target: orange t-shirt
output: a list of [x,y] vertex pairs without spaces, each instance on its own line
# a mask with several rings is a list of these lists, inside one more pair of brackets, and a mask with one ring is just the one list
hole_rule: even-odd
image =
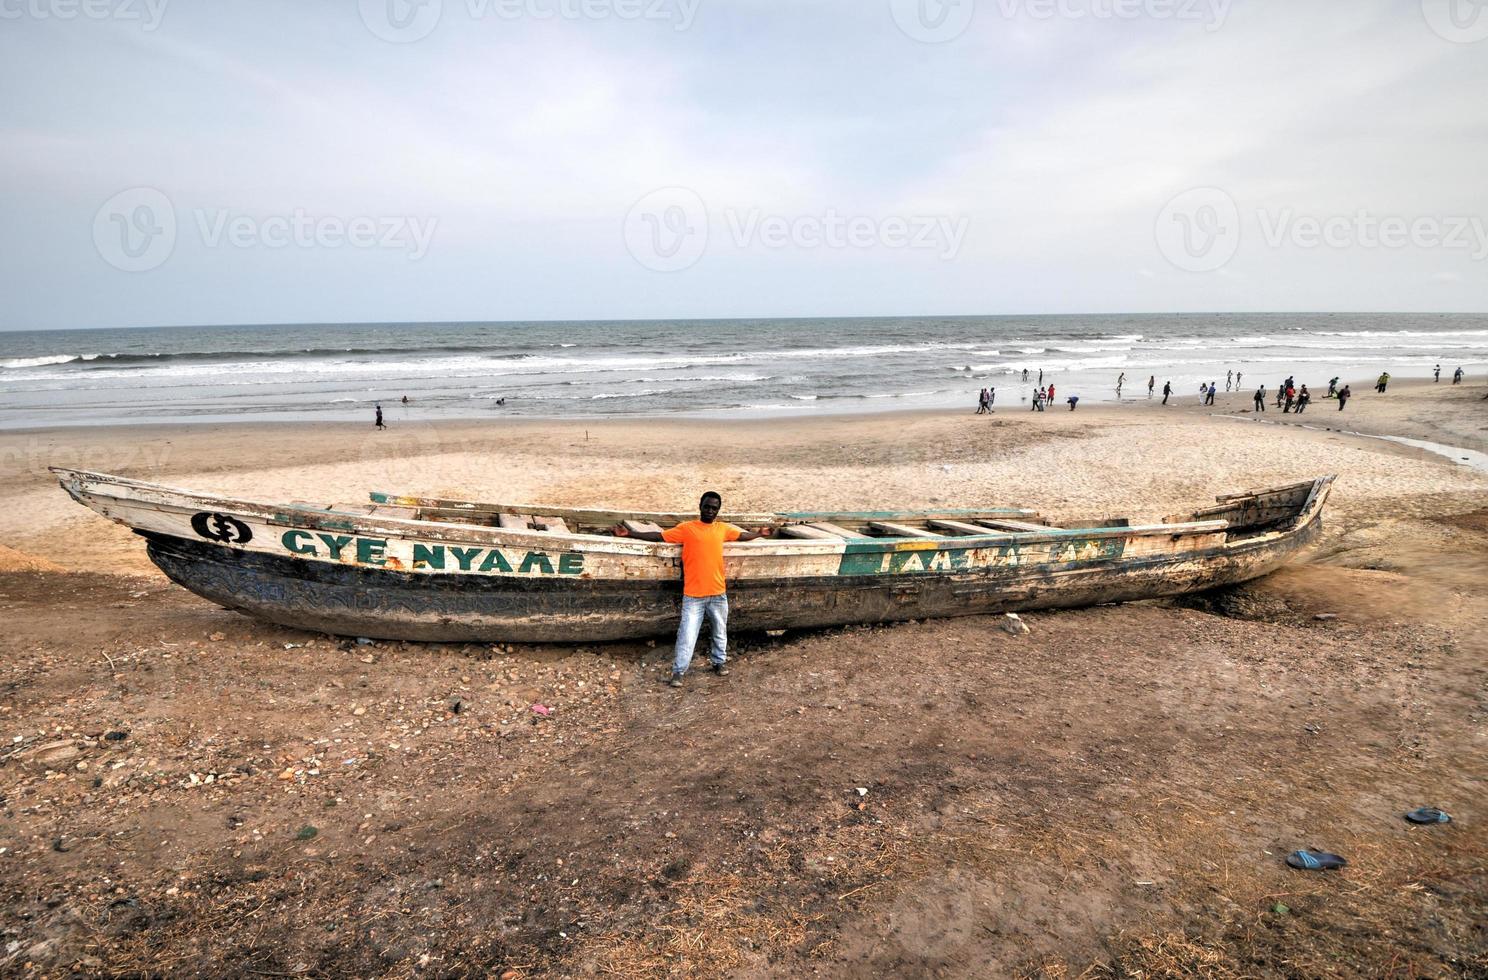
[[684,595],[699,598],[721,595],[726,592],[722,546],[725,541],[737,541],[742,533],[740,528],[717,519],[710,524],[699,520],[687,522],[663,531],[664,541],[682,544]]

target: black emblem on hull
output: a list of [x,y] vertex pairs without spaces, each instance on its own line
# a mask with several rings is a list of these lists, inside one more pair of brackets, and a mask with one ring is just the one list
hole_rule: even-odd
[[202,512],[194,515],[191,519],[191,524],[196,533],[209,540],[224,543],[246,544],[252,537],[252,531],[249,526],[233,517],[218,513]]

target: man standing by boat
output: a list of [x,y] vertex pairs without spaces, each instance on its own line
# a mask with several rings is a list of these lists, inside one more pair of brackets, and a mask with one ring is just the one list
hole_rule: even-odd
[[692,660],[697,637],[705,614],[710,623],[712,635],[710,655],[711,668],[716,675],[727,676],[726,657],[728,608],[723,558],[723,543],[731,541],[748,541],[771,535],[769,527],[757,534],[717,520],[721,507],[721,495],[713,490],[702,494],[699,504],[699,520],[686,522],[664,531],[631,531],[622,524],[613,528],[614,535],[652,541],[681,544],[684,581],[682,611],[676,638],[670,686],[679,688]]

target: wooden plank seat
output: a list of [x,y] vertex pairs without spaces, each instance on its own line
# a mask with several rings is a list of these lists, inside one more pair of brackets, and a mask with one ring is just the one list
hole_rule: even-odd
[[897,523],[878,521],[868,521],[867,526],[881,535],[895,537],[934,538],[942,537],[942,535],[925,529]]
[[382,517],[389,517],[403,519],[417,519],[417,508],[389,505],[378,505],[370,508],[368,512],[369,516]]
[[841,540],[843,535],[820,528],[804,524],[788,524],[778,528],[777,537],[804,540]]
[[377,509],[371,505],[353,504],[342,504],[338,503],[325,507],[313,504],[314,508],[345,515],[366,516],[371,514]]
[[497,526],[503,529],[510,529],[525,530],[530,529],[532,518],[528,515],[521,515],[509,513],[499,513]]
[[538,530],[555,533],[570,533],[566,523],[562,518],[554,517],[540,517],[533,517],[533,527]]
[[634,533],[639,532],[662,533],[663,529],[658,525],[654,523],[627,519],[620,522],[629,532]]
[[988,533],[988,528],[965,522],[954,520],[930,519],[925,522],[930,527],[940,531],[949,532],[956,535],[984,535]]
[[1037,532],[1060,529],[1049,525],[1012,520],[993,519],[977,520],[976,524],[995,530],[1019,532]]
[[829,522],[819,521],[806,524],[802,526],[826,532],[834,537],[850,539],[859,539],[869,536],[859,532],[851,530]]

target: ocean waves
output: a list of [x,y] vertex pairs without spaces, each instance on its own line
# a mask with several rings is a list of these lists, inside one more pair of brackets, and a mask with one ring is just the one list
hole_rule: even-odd
[[413,324],[0,334],[0,425],[197,418],[358,418],[380,401],[392,420],[507,415],[837,412],[962,405],[989,383],[1016,405],[1039,376],[1087,402],[1113,398],[1117,378],[1124,373],[1128,393],[1152,378],[1182,391],[1241,369],[1249,382],[1273,384],[1292,373],[1324,384],[1330,376],[1362,377],[1387,369],[1398,376],[1426,376],[1434,365],[1488,373],[1488,317],[1464,315],[1226,315],[781,320],[527,324]]

